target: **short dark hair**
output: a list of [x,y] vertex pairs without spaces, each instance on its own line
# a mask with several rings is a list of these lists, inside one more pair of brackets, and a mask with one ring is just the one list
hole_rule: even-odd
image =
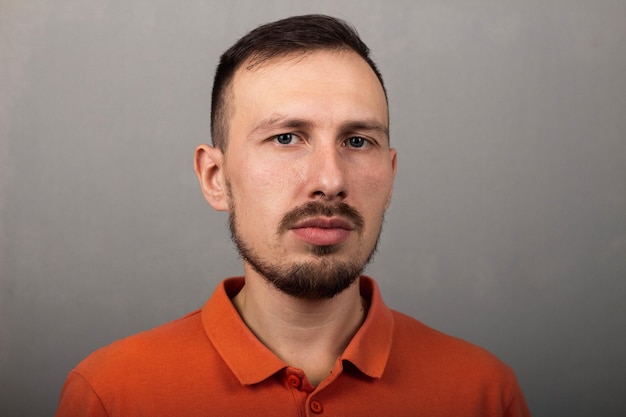
[[241,38],[221,56],[215,75],[212,93],[211,120],[212,144],[225,152],[227,143],[229,110],[227,100],[227,92],[235,73],[243,63],[249,62],[254,65],[276,57],[283,56],[297,52],[307,52],[323,49],[342,49],[354,51],[366,61],[375,73],[381,84],[386,97],[386,92],[381,74],[369,55],[369,48],[360,38],[356,30],[344,20],[324,15],[313,14],[290,17],[260,26]]

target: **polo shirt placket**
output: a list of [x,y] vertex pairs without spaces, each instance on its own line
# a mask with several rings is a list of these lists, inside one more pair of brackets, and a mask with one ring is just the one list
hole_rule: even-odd
[[391,313],[380,299],[374,281],[367,277],[361,277],[361,293],[370,305],[368,316],[342,355],[337,361],[331,374],[316,387],[311,386],[302,370],[288,366],[256,338],[240,317],[231,300],[243,287],[244,283],[243,278],[231,278],[224,281],[202,310],[202,322],[207,336],[224,361],[243,386],[252,386],[268,380],[273,376],[279,375],[284,387],[291,391],[300,415],[317,417],[323,414],[329,403],[321,398],[328,398],[328,394],[332,394],[332,383],[342,375],[344,361],[351,363],[356,372],[360,372],[370,378],[381,378],[391,347],[393,320]]

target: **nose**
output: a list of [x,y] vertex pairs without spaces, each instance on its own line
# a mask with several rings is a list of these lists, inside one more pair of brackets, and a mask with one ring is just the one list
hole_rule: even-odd
[[342,200],[346,198],[348,194],[348,190],[346,178],[348,168],[339,151],[336,146],[321,146],[311,154],[311,161],[309,169],[308,193],[310,199],[319,199],[329,201]]

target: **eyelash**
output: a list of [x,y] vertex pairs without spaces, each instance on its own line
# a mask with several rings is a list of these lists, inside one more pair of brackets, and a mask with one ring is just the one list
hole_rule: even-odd
[[273,140],[278,143],[283,145],[287,145],[291,144],[291,140],[290,143],[281,143],[279,138],[289,136],[289,139],[298,138],[297,135],[295,135],[291,133],[282,133],[273,137]]
[[[298,136],[292,133],[282,133],[272,137],[273,141],[279,144],[284,145],[292,145],[291,140],[295,138],[300,139]],[[348,142],[352,139],[362,139],[362,146],[352,146],[352,148],[357,149],[363,148],[365,146],[373,144],[371,141],[361,136],[351,136],[342,142],[342,146],[348,146]],[[279,140],[288,136],[290,141],[289,143],[283,143]]]

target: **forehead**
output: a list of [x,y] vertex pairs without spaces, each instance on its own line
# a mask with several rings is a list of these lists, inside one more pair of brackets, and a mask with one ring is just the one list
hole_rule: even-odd
[[353,51],[339,50],[320,50],[311,52],[292,54],[274,58],[258,63],[250,62],[241,66],[235,74],[230,91],[232,122],[241,123],[260,118],[266,118],[273,113],[303,118],[320,118],[329,121],[350,118],[376,119],[382,125],[387,125],[387,103],[384,91],[378,78],[367,62]]

